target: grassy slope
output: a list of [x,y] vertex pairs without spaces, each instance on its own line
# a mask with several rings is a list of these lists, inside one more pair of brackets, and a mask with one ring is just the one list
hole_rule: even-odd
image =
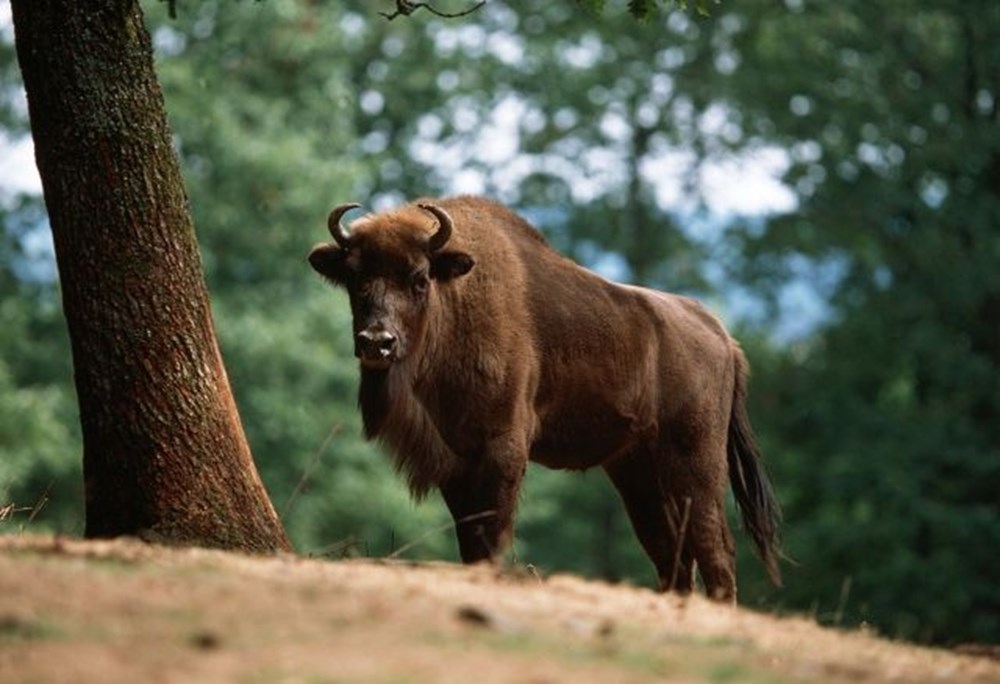
[[629,587],[614,587],[569,577],[538,578],[444,564],[314,561],[295,557],[257,558],[211,551],[166,549],[126,541],[86,542],[46,538],[0,537],[0,681],[133,682],[157,681],[322,682],[652,682],[913,681],[1000,682],[1000,662],[883,641],[867,634],[832,631],[799,619],[782,619],[711,604],[697,597],[684,601]]

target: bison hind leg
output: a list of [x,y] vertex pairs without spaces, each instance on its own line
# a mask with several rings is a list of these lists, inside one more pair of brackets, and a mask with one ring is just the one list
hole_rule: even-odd
[[696,559],[699,574],[705,587],[707,597],[723,602],[736,603],[735,543],[727,522],[723,497],[706,492],[705,497],[695,502],[691,507],[689,544]]
[[735,544],[726,519],[725,498],[728,485],[728,473],[724,446],[718,446],[708,439],[689,445],[682,451],[671,450],[659,462],[659,481],[667,507],[675,512],[671,518],[681,520],[684,533],[684,545],[696,562],[697,569],[708,598],[733,604],[736,599]]
[[659,474],[653,458],[646,453],[640,452],[622,456],[604,465],[604,469],[621,497],[634,530],[644,550],[656,568],[661,591],[673,591],[683,595],[689,594],[694,588],[694,558],[685,542],[686,523],[683,519],[683,507],[665,505]]

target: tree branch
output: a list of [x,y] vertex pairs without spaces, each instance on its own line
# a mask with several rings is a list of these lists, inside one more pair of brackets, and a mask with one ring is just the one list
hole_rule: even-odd
[[424,8],[436,16],[447,18],[455,18],[468,15],[476,11],[485,5],[486,0],[481,0],[473,6],[463,11],[455,13],[446,13],[438,10],[426,2],[413,2],[410,0],[396,0],[396,9],[394,13],[382,12],[378,12],[383,16],[390,21],[399,16],[409,16],[415,11],[419,9]]
[[168,11],[168,15],[170,19],[175,20],[177,19],[177,0],[159,0],[162,2],[166,2]]

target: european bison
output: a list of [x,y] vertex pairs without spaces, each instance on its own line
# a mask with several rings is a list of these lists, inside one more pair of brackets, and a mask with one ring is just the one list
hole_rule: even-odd
[[725,488],[730,481],[744,524],[773,580],[779,582],[776,542],[779,514],[745,412],[747,361],[719,321],[693,299],[607,281],[555,252],[535,229],[508,209],[482,198],[462,197],[415,202],[387,212],[364,216],[345,229],[340,219],[358,204],[336,206],[327,220],[334,242],[315,246],[308,257],[313,268],[349,294],[361,379],[359,399],[366,435],[388,444],[415,497],[438,487],[454,519],[463,562],[495,559],[511,541],[518,492],[529,460],[551,468],[581,470],[601,465],[621,495],[638,538],[656,568],[662,590],[692,591],[696,564],[709,597],[735,601],[734,542],[725,518]]

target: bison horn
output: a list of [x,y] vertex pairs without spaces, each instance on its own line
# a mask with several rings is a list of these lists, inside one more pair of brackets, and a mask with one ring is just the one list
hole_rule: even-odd
[[441,249],[450,239],[453,227],[453,222],[449,214],[442,209],[432,204],[419,204],[418,206],[431,214],[437,219],[439,226],[437,231],[429,238],[428,247],[431,252]]
[[350,234],[341,221],[344,214],[349,211],[362,207],[357,203],[346,203],[337,206],[331,212],[328,218],[328,228],[331,235],[337,244],[343,249],[348,249],[350,241]]

